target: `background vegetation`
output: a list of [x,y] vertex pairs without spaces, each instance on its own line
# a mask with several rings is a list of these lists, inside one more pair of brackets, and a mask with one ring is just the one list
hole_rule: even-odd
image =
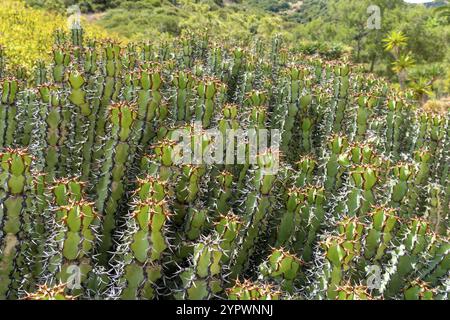
[[[393,32],[401,32],[407,39],[402,51],[402,58],[409,57],[406,74],[405,85],[416,91],[419,99],[425,95],[424,102],[428,97],[439,98],[447,96],[450,89],[450,54],[448,48],[450,37],[449,19],[444,10],[439,14],[434,7],[448,8],[447,1],[436,1],[430,6],[407,4],[402,0],[270,0],[83,0],[25,0],[30,6],[58,12],[64,16],[67,8],[75,4],[79,5],[91,28],[98,26],[111,32],[119,34],[124,38],[133,40],[163,38],[178,36],[188,29],[198,30],[207,27],[214,36],[228,36],[246,41],[250,38],[259,37],[270,37],[276,34],[281,34],[290,42],[309,52],[325,52],[338,57],[342,50],[346,52],[351,48],[351,56],[354,62],[364,64],[366,70],[385,77],[394,82],[398,82],[398,74],[395,70],[396,59],[389,50],[384,50],[384,40]],[[367,30],[366,25],[368,16],[367,7],[375,4],[381,8],[382,20],[380,30]],[[39,36],[32,39],[47,37],[58,24],[65,24],[59,17],[48,22],[51,26],[40,24],[44,32],[35,31]],[[35,11],[37,19],[46,13]],[[38,41],[43,49],[48,42]],[[31,63],[35,56],[27,58],[27,63]],[[10,49],[28,52],[27,48],[17,49]],[[21,40],[16,38],[14,43],[21,44]],[[6,21],[7,26],[15,21]],[[29,14],[28,17],[35,17],[35,14]]]
[[[49,12],[42,10],[27,7],[23,1],[6,0],[2,0],[0,8],[0,45],[3,45],[10,65],[20,65],[29,68],[39,59],[48,59],[50,50],[54,41],[53,37],[55,30],[62,28],[66,28],[67,19],[62,13]],[[117,37],[100,27],[94,24],[86,24],[86,32],[88,36],[99,38],[110,36],[111,37]]]

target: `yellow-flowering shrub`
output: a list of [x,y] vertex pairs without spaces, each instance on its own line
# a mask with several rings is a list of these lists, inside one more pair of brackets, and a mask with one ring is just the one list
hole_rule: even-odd
[[[4,46],[9,65],[21,65],[29,68],[39,59],[49,59],[49,50],[52,46],[54,40],[53,35],[54,31],[58,29],[67,29],[67,17],[60,14],[45,11],[28,7],[22,0],[1,0],[0,11],[0,45]],[[91,37],[114,37],[109,34],[103,29],[95,25],[84,24],[87,35]]]

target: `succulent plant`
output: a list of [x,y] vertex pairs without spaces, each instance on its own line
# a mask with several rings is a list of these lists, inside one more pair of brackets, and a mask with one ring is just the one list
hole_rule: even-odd
[[203,32],[188,33],[172,41],[131,43],[124,46],[112,40],[91,40],[80,29],[73,29],[70,34],[57,31],[50,64],[38,60],[29,78],[20,67],[7,67],[0,47],[0,299],[165,299],[448,299],[448,281],[450,269],[449,219],[450,183],[450,124],[447,110],[442,113],[421,109],[409,96],[397,92],[381,79],[362,73],[360,66],[301,54],[278,37],[244,45],[223,41]]

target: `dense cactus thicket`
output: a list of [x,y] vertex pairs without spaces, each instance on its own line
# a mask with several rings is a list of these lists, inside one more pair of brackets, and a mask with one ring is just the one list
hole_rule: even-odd
[[[170,43],[139,43],[123,47],[112,41],[85,41],[81,30],[73,30],[72,34],[56,33],[52,64],[37,62],[33,75],[26,77],[21,69],[7,68],[0,48],[0,299],[271,299],[447,299],[449,294],[450,246],[449,240],[450,150],[449,114],[420,110],[408,94],[396,92],[383,80],[375,78],[345,61],[325,61],[315,56],[304,56],[278,39],[245,44],[212,41],[206,34],[187,35]],[[280,146],[259,150],[255,162],[250,162],[251,138],[232,142],[244,148],[245,162],[211,164],[197,159],[189,163],[176,161],[179,131],[189,136],[188,150],[193,154],[224,151],[206,131],[217,127],[219,136],[226,137],[231,129],[263,133],[265,128],[280,130]]]

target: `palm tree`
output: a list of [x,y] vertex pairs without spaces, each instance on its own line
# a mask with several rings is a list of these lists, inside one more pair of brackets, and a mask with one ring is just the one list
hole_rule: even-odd
[[406,54],[398,57],[398,59],[392,63],[392,70],[397,74],[399,81],[400,86],[403,90],[404,89],[406,80],[407,78],[407,69],[411,68],[415,63],[415,61],[410,54]]
[[388,37],[382,40],[386,43],[384,47],[386,51],[390,51],[393,55],[395,59],[398,59],[400,53],[400,49],[405,46],[406,46],[408,38],[404,35],[402,31],[391,31],[391,33],[387,36]]
[[432,93],[432,81],[429,80],[422,77],[410,83],[409,87],[413,90],[414,96],[415,98],[423,104],[425,103],[427,99]]

